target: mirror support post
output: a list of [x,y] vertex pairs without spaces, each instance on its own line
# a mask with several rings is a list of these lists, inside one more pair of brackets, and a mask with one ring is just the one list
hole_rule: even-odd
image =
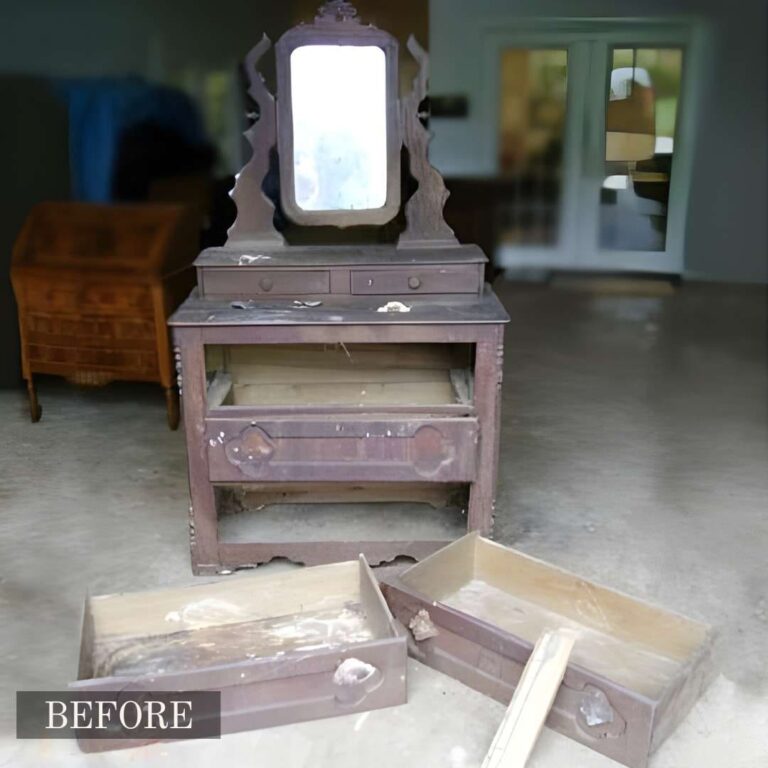
[[274,204],[266,196],[262,187],[270,166],[270,153],[277,141],[275,99],[268,89],[257,67],[259,61],[271,45],[269,38],[265,34],[247,55],[244,63],[249,82],[248,93],[257,105],[259,112],[258,120],[244,133],[253,150],[250,160],[236,177],[235,185],[230,194],[237,207],[237,217],[228,232],[228,243],[245,242],[279,247],[285,245],[284,237],[274,228]]
[[404,143],[409,153],[411,173],[418,183],[418,188],[405,205],[406,227],[398,241],[398,247],[415,247],[454,246],[459,244],[452,230],[445,221],[443,211],[449,193],[439,172],[428,161],[428,146],[431,136],[421,121],[418,107],[427,95],[429,56],[412,34],[407,41],[408,50],[420,66],[410,94],[403,100],[402,118]]

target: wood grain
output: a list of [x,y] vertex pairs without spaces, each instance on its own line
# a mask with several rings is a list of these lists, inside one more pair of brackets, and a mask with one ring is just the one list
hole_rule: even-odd
[[527,663],[509,706],[488,752],[482,764],[482,768],[524,768],[536,742],[563,678],[571,651],[576,638],[576,633],[566,629],[552,632],[546,632],[539,638]]

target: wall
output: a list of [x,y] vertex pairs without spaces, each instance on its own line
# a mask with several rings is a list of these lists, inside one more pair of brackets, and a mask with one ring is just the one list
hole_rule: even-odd
[[2,12],[0,59],[0,72],[67,76],[136,73],[162,80],[174,71],[191,64],[203,68],[221,68],[239,61],[264,32],[274,36],[285,27],[290,16],[288,4],[258,0],[227,0],[226,4],[213,0],[164,0],[160,2],[149,0],[16,0],[0,0]]
[[764,0],[741,0],[736,4],[714,0],[476,0],[430,0],[431,91],[435,94],[467,93],[470,97],[470,116],[466,119],[433,119],[432,127],[435,134],[431,149],[432,160],[445,175],[491,175],[496,169],[488,167],[483,117],[477,106],[483,95],[481,27],[518,18],[637,18],[688,17],[702,27],[707,44],[702,69],[698,74],[701,99],[685,248],[685,274],[691,278],[759,282],[768,282],[768,241],[766,237],[766,159],[766,103],[768,98],[766,51],[766,4]]
[[[239,122],[233,117],[223,128],[221,114],[206,114],[221,101],[222,75],[229,78],[229,90],[237,91],[237,65],[265,31],[273,40],[286,26],[290,18],[290,4],[262,1],[230,0],[225,5],[212,0],[152,2],[148,0],[105,0],[101,3],[90,0],[33,0],[21,1],[0,0],[3,11],[0,28],[0,73],[65,77],[82,77],[139,74],[150,80],[182,87],[199,102],[222,157],[222,171],[233,173],[240,168],[242,159]],[[233,92],[225,108],[234,115],[238,106]],[[212,76],[213,72],[220,76],[217,83]]]

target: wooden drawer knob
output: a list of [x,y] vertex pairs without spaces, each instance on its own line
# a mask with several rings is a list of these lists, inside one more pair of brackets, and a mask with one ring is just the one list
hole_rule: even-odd
[[263,277],[260,281],[259,285],[260,285],[261,289],[267,292],[272,290],[274,284],[272,279],[267,277]]
[[418,289],[421,285],[421,281],[417,276],[412,276],[408,278],[408,285],[410,289]]

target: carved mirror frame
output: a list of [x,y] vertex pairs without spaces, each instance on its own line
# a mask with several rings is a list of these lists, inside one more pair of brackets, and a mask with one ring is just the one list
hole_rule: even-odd
[[[337,2],[324,4],[313,24],[302,24],[285,32],[275,46],[277,75],[277,136],[280,176],[280,188],[281,204],[286,215],[296,224],[313,226],[328,225],[342,227],[357,225],[383,225],[395,218],[399,210],[401,190],[400,159],[402,140],[399,103],[398,42],[392,35],[371,25],[364,25],[358,20],[355,9],[348,3]],[[300,207],[296,200],[294,170],[294,138],[291,81],[291,55],[297,48],[313,45],[354,46],[374,46],[383,50],[385,57],[386,159],[387,176],[385,201],[383,207],[360,209],[308,210]]]
[[[257,117],[244,134],[254,150],[251,157],[236,177],[231,196],[237,206],[237,217],[228,232],[227,245],[247,244],[273,248],[289,247],[274,225],[274,204],[264,191],[264,181],[270,169],[270,159],[276,144],[279,150],[281,201],[294,220],[318,225],[335,224],[340,227],[366,223],[385,224],[398,214],[401,198],[400,152],[403,145],[408,151],[410,174],[418,185],[404,205],[406,225],[397,242],[397,248],[456,247],[460,244],[442,216],[448,194],[441,175],[428,161],[429,132],[424,124],[420,107],[427,94],[428,55],[411,35],[406,46],[419,66],[410,93],[398,100],[397,54],[399,45],[392,36],[371,26],[363,26],[356,18],[356,10],[347,0],[327,0],[313,24],[296,27],[285,33],[278,44],[278,79],[287,77],[285,68],[292,50],[310,40],[328,42],[355,40],[358,45],[378,45],[384,47],[386,59],[387,99],[388,182],[386,203],[383,208],[351,211],[308,211],[298,208],[295,202],[292,151],[286,153],[279,135],[291,137],[284,127],[290,119],[290,83],[278,82],[281,89],[279,104],[282,130],[278,131],[276,102],[258,69],[259,60],[270,48],[270,40],[264,35],[245,58],[244,69],[249,81],[248,93],[258,108]],[[372,214],[373,218],[361,219],[361,214]]]

